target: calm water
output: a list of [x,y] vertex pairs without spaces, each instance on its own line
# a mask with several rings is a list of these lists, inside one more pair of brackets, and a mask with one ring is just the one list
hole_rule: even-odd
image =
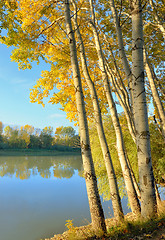
[[[30,156],[26,157],[22,157],[0,157],[0,191],[1,195],[0,202],[0,240],[38,240],[42,238],[51,237],[55,234],[60,233],[66,230],[65,225],[67,219],[73,219],[73,223],[77,226],[83,225],[90,222],[89,208],[88,203],[84,178],[82,178],[82,164],[80,156],[40,157],[42,156],[34,157]],[[106,218],[112,216],[112,206],[110,201],[104,201],[103,206]],[[127,205],[127,200],[123,198],[122,202],[125,213],[129,212]],[[164,194],[163,197],[165,199]]]

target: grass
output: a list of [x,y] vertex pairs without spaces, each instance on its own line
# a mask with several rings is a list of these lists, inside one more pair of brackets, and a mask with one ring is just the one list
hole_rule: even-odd
[[138,220],[134,219],[132,215],[133,214],[128,214],[125,216],[125,220],[121,223],[117,223],[114,219],[107,219],[106,221],[107,231],[106,235],[102,236],[103,237],[98,237],[99,234],[96,236],[90,225],[79,227],[74,227],[72,221],[73,220],[67,220],[66,225],[68,229],[67,231],[62,234],[55,235],[53,238],[49,239],[44,239],[47,240],[96,240],[94,239],[101,240],[136,240],[149,239],[153,240],[160,239],[165,239],[165,214],[158,217],[154,219],[146,221]]
[[123,223],[120,225],[113,227],[109,227],[108,229],[108,233],[105,239],[122,239],[120,240],[129,239],[151,239],[153,236],[153,239],[158,230],[162,229],[162,228],[165,224],[165,216],[161,216],[163,217],[159,217],[159,218],[146,221],[131,221],[127,220]]

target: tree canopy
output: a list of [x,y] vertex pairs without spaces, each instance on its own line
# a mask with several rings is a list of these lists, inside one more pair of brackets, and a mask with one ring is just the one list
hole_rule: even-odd
[[[69,47],[67,41],[65,27],[64,12],[62,2],[47,1],[43,0],[37,1],[30,0],[26,2],[22,0],[14,0],[12,1],[3,1],[1,4],[1,27],[3,30],[1,33],[1,41],[8,46],[14,46],[11,59],[18,63],[19,68],[23,69],[32,67],[31,63],[36,60],[38,64],[42,59],[51,64],[51,71],[42,71],[41,77],[31,91],[30,97],[32,102],[37,102],[44,105],[44,97],[50,97],[49,102],[53,103],[61,103],[63,111],[66,111],[67,115],[70,120],[77,121],[77,114],[72,73],[70,60]],[[165,9],[162,1],[155,1],[149,0],[143,7],[144,17],[144,36],[145,48],[147,52],[148,60],[155,78],[155,84],[159,91],[159,95],[164,106],[164,98],[164,70],[163,66],[164,58],[164,45],[163,18]],[[97,26],[103,51],[111,77],[113,91],[116,93],[119,99],[117,103],[123,104],[124,99],[123,85],[121,88],[121,82],[117,71],[119,71],[122,81],[126,83],[125,87],[128,92],[128,80],[122,69],[122,63],[119,54],[116,31],[114,27],[111,8],[109,2],[102,0],[95,3],[95,9],[97,16]],[[76,1],[77,7],[78,22],[85,47],[87,60],[91,78],[95,83],[99,96],[102,113],[107,112],[107,105],[104,92],[102,90],[102,84],[96,48],[90,22],[90,9],[88,1]],[[127,56],[128,62],[131,68],[131,32],[129,27],[131,19],[129,4],[127,2],[121,3],[116,1],[115,5],[123,35],[124,46]],[[88,89],[82,77],[84,93],[86,103],[86,110],[90,119],[92,116],[90,96]],[[150,104],[152,97],[151,90],[148,81],[146,81],[147,99]],[[160,124],[154,99],[153,101],[155,108],[155,114]],[[79,55],[80,48],[77,38],[77,51]],[[73,12],[73,7],[71,4],[71,9]],[[55,85],[58,90],[55,91]]]

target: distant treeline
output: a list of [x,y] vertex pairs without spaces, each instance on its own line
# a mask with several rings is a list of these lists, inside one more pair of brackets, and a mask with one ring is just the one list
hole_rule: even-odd
[[50,127],[46,127],[43,129],[35,129],[33,126],[27,125],[20,127],[16,127],[6,126],[4,129],[1,121],[0,123],[0,149],[41,149],[62,150],[68,150],[75,150],[79,149],[80,143],[79,137],[76,133],[74,129],[71,127],[58,127],[55,132],[53,132],[53,128],[49,126]]

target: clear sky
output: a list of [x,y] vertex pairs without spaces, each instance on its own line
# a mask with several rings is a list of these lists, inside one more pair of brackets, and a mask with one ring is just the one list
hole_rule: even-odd
[[46,104],[44,108],[40,105],[36,103],[30,103],[29,93],[31,88],[35,85],[37,79],[40,77],[41,71],[47,69],[48,67],[44,62],[39,65],[34,64],[34,67],[30,70],[18,70],[18,66],[17,63],[11,61],[10,57],[12,48],[8,48],[4,45],[0,43],[0,120],[6,125],[10,125],[23,126],[27,124],[34,126],[36,128],[42,129],[46,126],[52,126],[54,130],[60,126],[70,126],[74,127],[74,123],[69,122],[66,118],[66,113],[60,110],[59,111],[60,105]]

